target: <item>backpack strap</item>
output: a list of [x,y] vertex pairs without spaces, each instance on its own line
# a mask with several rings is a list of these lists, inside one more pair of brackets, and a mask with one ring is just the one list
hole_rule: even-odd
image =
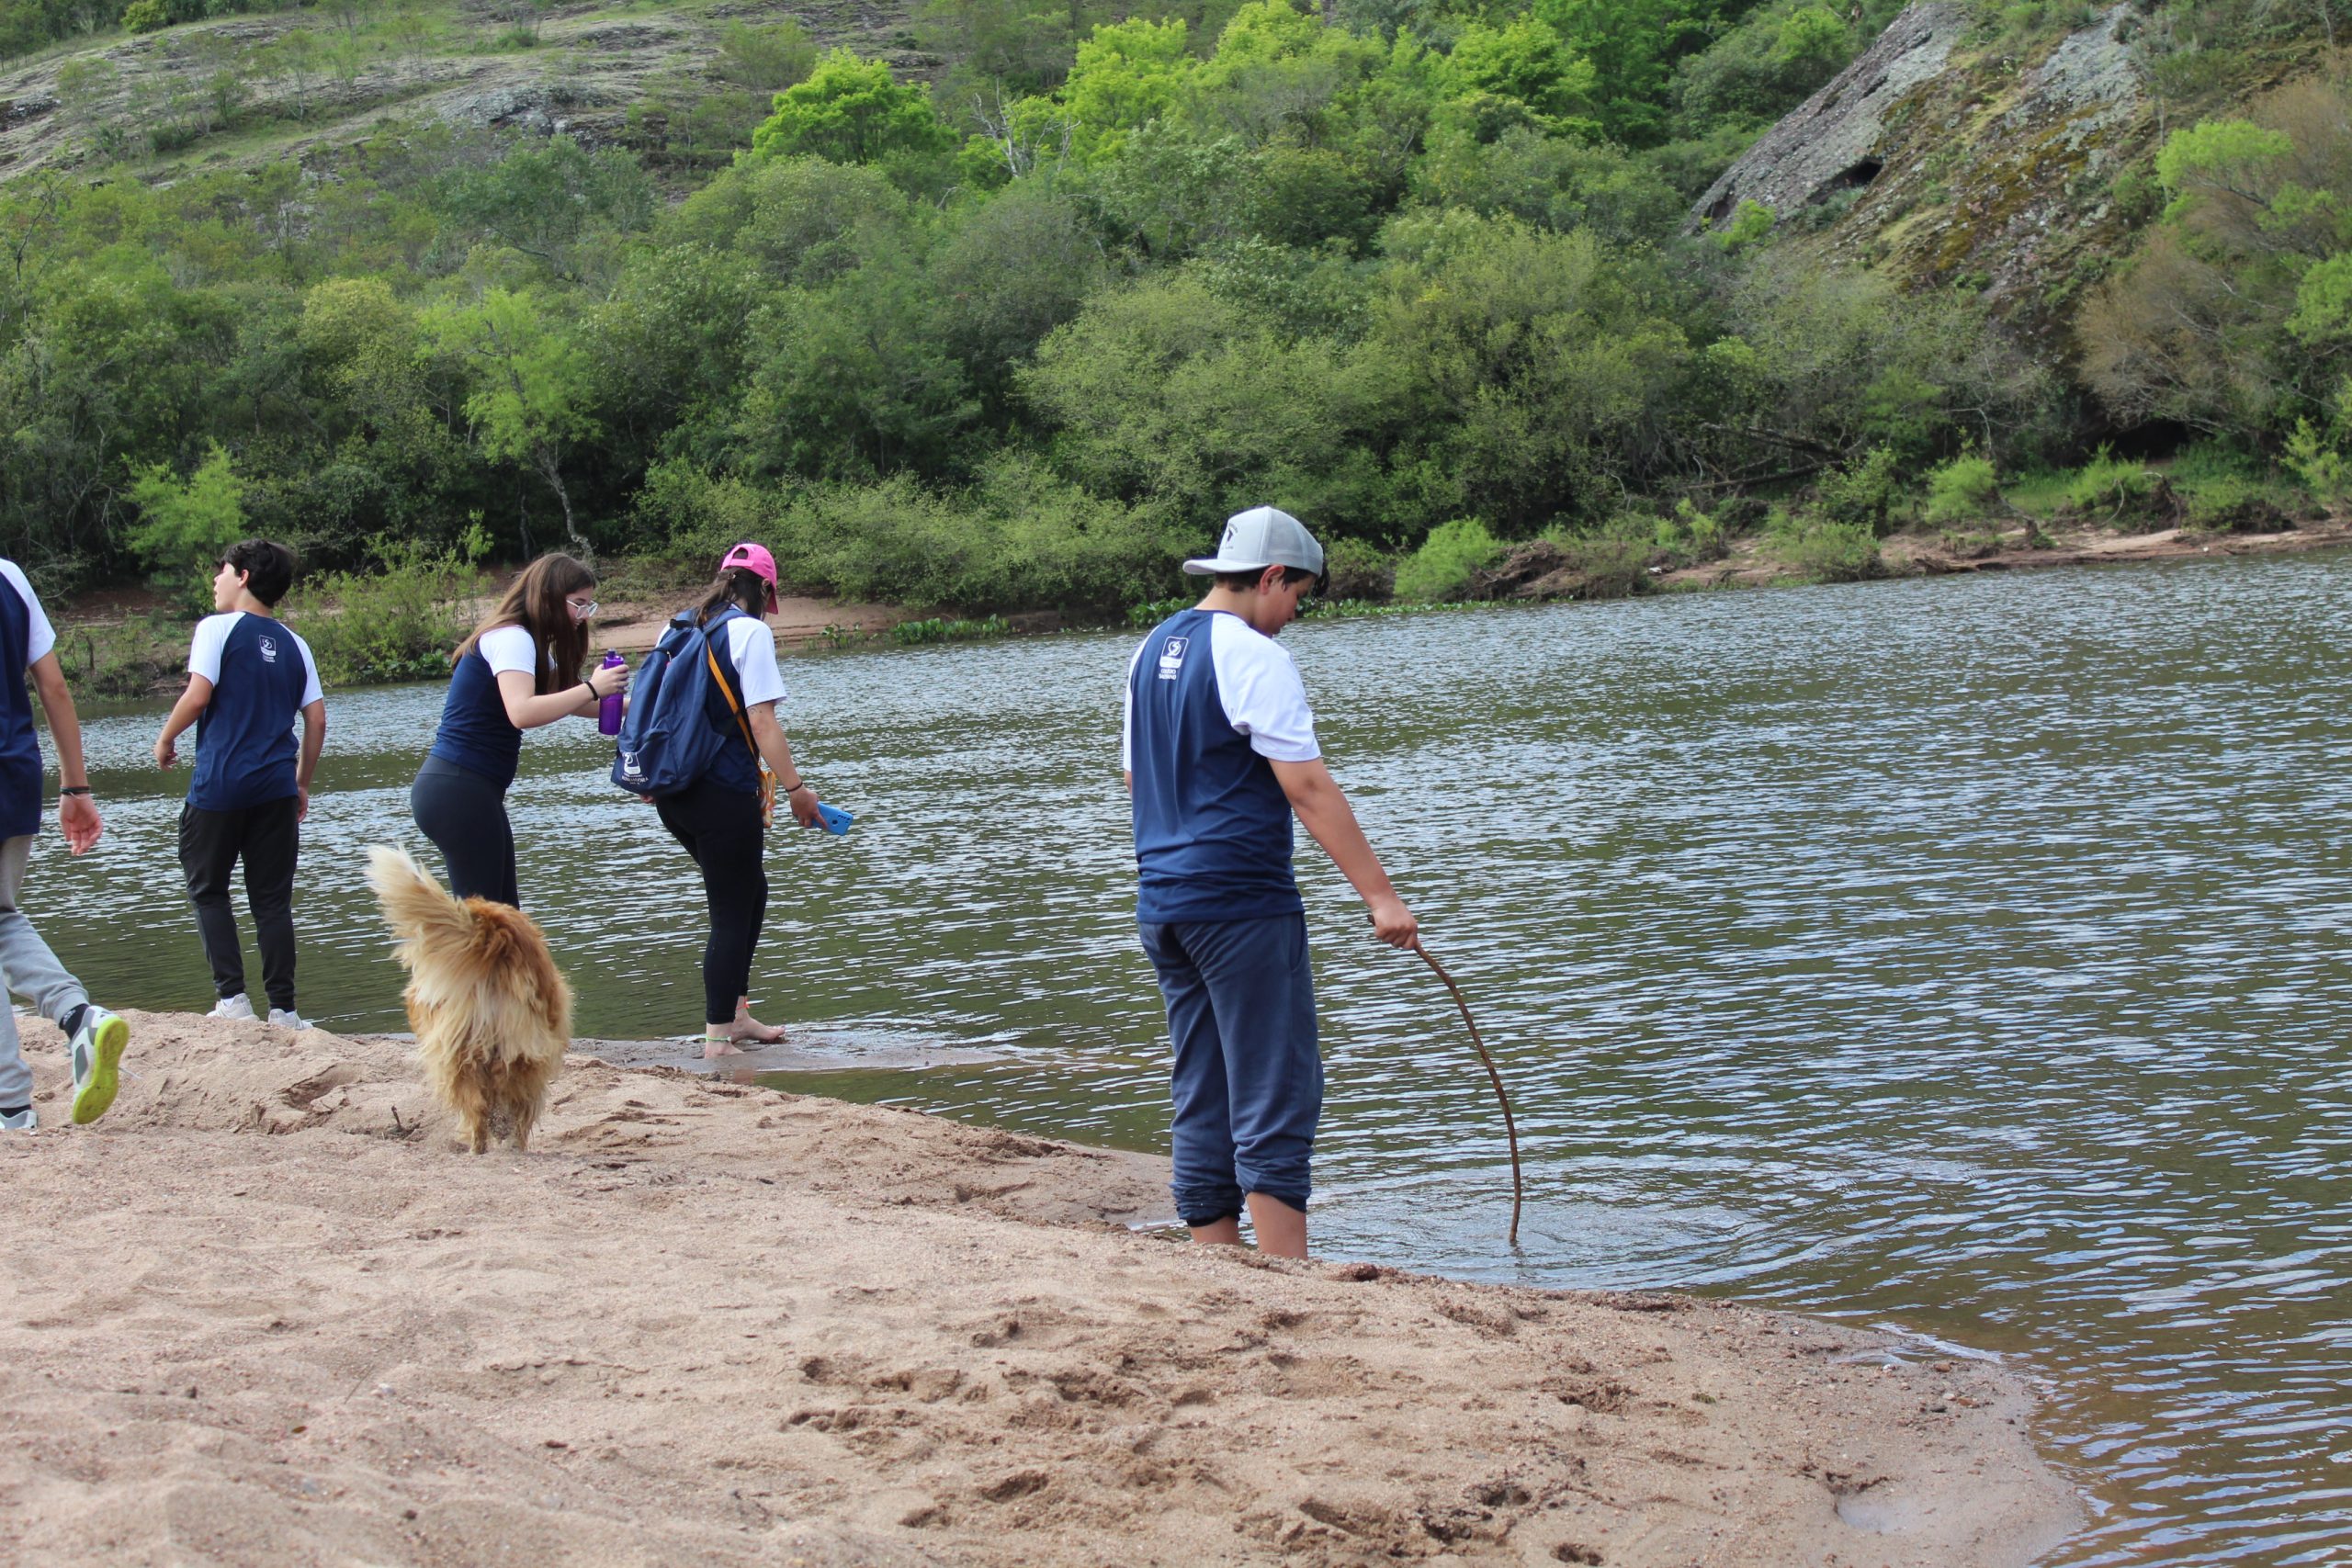
[[706,656],[713,677],[722,693],[755,761],[762,761],[758,749],[749,730],[745,708],[717,657],[715,642],[705,635]]
[[724,695],[759,772],[760,779],[759,792],[763,825],[773,825],[777,778],[769,769],[750,732],[745,708],[717,656],[715,642],[709,636],[709,626],[704,628],[706,655],[713,678]]

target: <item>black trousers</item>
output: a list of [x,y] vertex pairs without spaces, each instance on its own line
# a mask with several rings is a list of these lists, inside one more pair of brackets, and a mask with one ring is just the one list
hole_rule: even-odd
[[474,896],[520,908],[514,842],[504,804],[504,791],[489,778],[436,757],[428,757],[412,788],[412,814],[420,830],[436,846],[445,860],[451,894],[461,899]]
[[292,796],[245,809],[215,811],[184,805],[179,831],[179,851],[188,894],[218,995],[224,998],[246,992],[243,956],[230,897],[231,873],[242,860],[247,898],[253,914],[269,1006],[291,1011],[296,1004],[296,943],[290,906],[299,852],[298,798]]
[[711,923],[703,963],[707,1024],[726,1024],[733,1020],[738,998],[748,995],[751,962],[763,922],[769,889],[763,863],[764,834],[757,793],[718,788],[707,780],[655,802],[662,822],[694,859],[702,873]]

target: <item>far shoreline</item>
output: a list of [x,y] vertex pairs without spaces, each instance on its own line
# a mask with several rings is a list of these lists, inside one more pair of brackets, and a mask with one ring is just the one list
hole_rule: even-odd
[[[1973,536],[1964,549],[1951,532],[1900,532],[1883,539],[1874,570],[1839,581],[1889,581],[2056,568],[2249,556],[2298,555],[2352,546],[2352,513],[2331,513],[2286,529],[2258,533],[2212,533],[2187,526],[2134,534],[2091,526],[2052,531],[2041,525]],[[1656,564],[1635,592],[1598,592],[1542,542],[1511,547],[1495,565],[1477,573],[1471,596],[1428,603],[1351,597],[1310,614],[1314,618],[1438,614],[1505,604],[1600,603],[1738,588],[1805,586],[1822,582],[1770,555],[1759,537],[1739,539],[1721,558],[1688,565]],[[1023,637],[1068,631],[1123,629],[1151,605],[1127,611],[1001,610],[960,611],[789,594],[770,620],[781,653],[897,646],[894,635],[908,644]],[[591,648],[635,656],[650,649],[695,589],[682,581],[673,596],[619,595],[601,609]],[[101,638],[130,619],[169,611],[165,597],[149,589],[117,589],[85,593],[54,613],[60,637]],[[162,660],[141,690],[89,694],[76,682],[77,701],[137,703],[177,694],[186,679],[175,660]],[[335,691],[403,682],[338,683]],[[193,627],[167,618],[161,624],[175,634]],[[617,558],[612,566],[624,572],[635,562]]]

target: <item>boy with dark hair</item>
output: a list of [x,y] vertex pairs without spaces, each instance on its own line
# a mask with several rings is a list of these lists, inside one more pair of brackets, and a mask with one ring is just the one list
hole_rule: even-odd
[[[77,714],[54,649],[55,637],[30,584],[14,562],[0,558],[0,987],[30,998],[66,1035],[73,1086],[70,1118],[76,1125],[94,1122],[108,1109],[119,1089],[119,1066],[130,1035],[126,1021],[93,1004],[78,981],[65,970],[17,906],[31,844],[42,823],[43,767],[27,686],[28,674],[38,690],[58,757],[61,784],[59,819],[72,853],[80,854],[96,846],[104,829],[86,775]],[[0,1132],[32,1132],[39,1123],[13,1013],[0,996]]]
[[[246,540],[227,550],[212,585],[217,614],[199,622],[191,644],[188,687],[165,721],[153,750],[159,768],[175,765],[175,740],[192,723],[198,725],[198,750],[180,826],[180,859],[218,996],[214,1018],[254,1019],[229,892],[230,874],[242,859],[274,1026],[307,1029],[296,1010],[296,953],[291,902],[301,822],[326,728],[322,694],[312,655],[304,641],[271,615],[293,578],[293,556],[285,547],[267,540]],[[299,755],[291,729],[298,711],[304,729]]]
[[1295,517],[1261,506],[1227,521],[1216,557],[1185,561],[1185,572],[1216,579],[1203,601],[1155,627],[1130,660],[1124,753],[1139,868],[1138,924],[1164,999],[1172,1047],[1172,1182],[1177,1211],[1197,1242],[1239,1244],[1238,1213],[1247,1203],[1261,1251],[1305,1258],[1310,1155],[1324,1088],[1303,908],[1292,869],[1294,811],[1367,903],[1377,940],[1405,950],[1417,944],[1417,921],[1396,893],[1323,760],[1296,666],[1274,640],[1323,570],[1323,548]]

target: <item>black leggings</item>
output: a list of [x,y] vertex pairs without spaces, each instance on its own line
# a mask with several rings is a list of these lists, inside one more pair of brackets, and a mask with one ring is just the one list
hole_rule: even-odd
[[188,894],[219,997],[225,999],[247,991],[241,947],[230,898],[231,873],[242,859],[248,901],[253,914],[269,1006],[291,1011],[296,1008],[296,942],[291,904],[299,852],[299,797],[291,795],[251,808],[215,811],[184,805],[179,829],[179,852]]
[[504,807],[504,791],[487,777],[436,757],[428,757],[413,786],[411,799],[413,816],[420,830],[437,847],[446,862],[451,892],[459,898],[478,897],[520,908],[514,837]]
[[702,873],[711,923],[703,963],[707,1023],[726,1024],[733,1021],[738,999],[748,994],[751,962],[763,922],[769,888],[763,864],[764,833],[757,793],[726,789],[706,780],[655,802],[662,821],[695,860]]

